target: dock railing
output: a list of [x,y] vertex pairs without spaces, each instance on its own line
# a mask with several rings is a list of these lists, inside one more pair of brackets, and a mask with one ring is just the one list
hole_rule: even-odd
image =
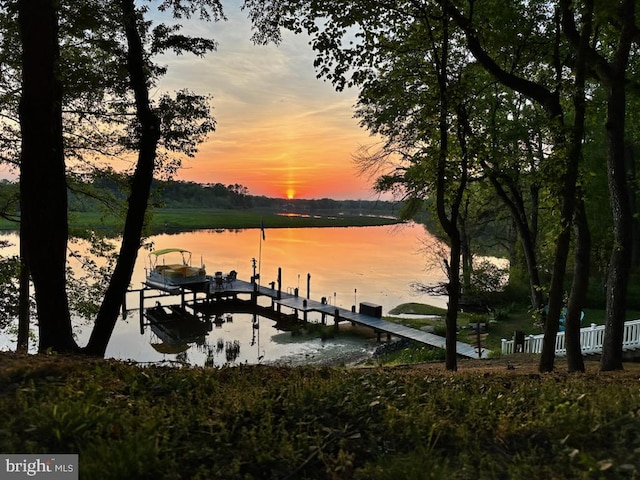
[[[598,354],[602,352],[604,337],[604,325],[591,324],[590,326],[580,330],[580,343],[583,354]],[[623,337],[623,350],[633,350],[640,349],[640,319],[625,322]],[[534,335],[524,336],[523,353],[541,353],[544,335]],[[565,341],[565,331],[557,333],[555,347],[556,355],[563,356],[566,354]],[[516,342],[513,340],[502,339],[501,348],[503,354],[510,354],[515,353]]]

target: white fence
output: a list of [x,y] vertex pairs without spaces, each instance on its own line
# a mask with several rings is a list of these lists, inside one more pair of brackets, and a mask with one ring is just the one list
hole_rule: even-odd
[[[604,325],[590,324],[592,326],[580,329],[580,342],[583,354],[598,354],[602,352],[604,336]],[[626,322],[623,335],[623,350],[631,350],[640,349],[640,319]],[[523,353],[542,353],[543,334],[538,335],[530,335],[524,337]],[[558,332],[556,339],[555,350],[557,356],[564,356],[566,352],[565,347],[565,332]],[[502,354],[510,354],[515,353],[515,344],[514,340],[510,340],[502,339]]]

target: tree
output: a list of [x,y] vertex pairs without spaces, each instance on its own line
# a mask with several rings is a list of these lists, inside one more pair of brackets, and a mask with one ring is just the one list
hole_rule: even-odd
[[75,351],[77,347],[73,338],[64,279],[68,230],[66,185],[62,136],[62,92],[59,69],[60,63],[58,31],[58,18],[56,1],[38,2],[32,0],[18,0],[18,15],[22,45],[22,95],[20,105],[20,120],[22,139],[21,172],[20,179],[22,229],[26,258],[34,284],[36,301],[38,308],[41,352],[50,349],[62,352]]
[[632,236],[633,216],[629,201],[629,192],[625,144],[626,95],[627,71],[631,49],[637,30],[635,13],[636,6],[633,0],[622,1],[618,13],[618,19],[621,26],[617,43],[614,48],[612,61],[604,64],[610,68],[595,69],[607,92],[607,121],[605,125],[607,136],[607,172],[614,229],[614,246],[609,264],[607,284],[607,300],[606,323],[601,369],[605,371],[609,370],[622,369],[622,346],[627,298],[627,293],[632,254]]
[[[566,345],[569,372],[584,372],[584,364],[581,353],[580,336],[580,324],[582,307],[584,303],[588,286],[591,242],[584,204],[577,191],[578,170],[583,151],[582,147],[585,134],[586,108],[585,91],[586,83],[587,54],[592,27],[593,1],[587,1],[581,14],[582,40],[576,54],[573,101],[574,109],[574,121],[569,143],[569,166],[567,170],[565,184],[572,189],[565,193],[565,208],[562,212],[568,214],[570,209],[575,219],[576,241],[574,279],[565,317]],[[566,23],[571,12],[564,10],[562,20]]]
[[[19,256],[15,258],[2,259],[0,265],[0,289],[4,291],[0,295],[2,304],[0,316],[0,328],[8,327],[12,319],[18,318],[17,344],[16,351],[23,352],[28,352],[30,302],[29,295],[24,293],[29,291],[29,277],[25,254],[21,251]],[[20,193],[17,184],[6,181],[0,182],[0,217],[19,224],[19,213]],[[21,243],[20,248],[24,248]]]
[[[445,8],[465,33],[468,48],[481,65],[501,83],[506,86],[538,103],[545,111],[549,120],[555,149],[561,153],[567,143],[564,131],[564,111],[560,101],[561,67],[559,60],[559,42],[557,34],[552,45],[554,54],[548,65],[551,75],[555,70],[555,77],[545,78],[541,81],[512,73],[497,63],[480,41],[482,31],[479,26],[474,24],[474,11],[471,7],[467,15],[454,6],[452,2],[442,1]],[[545,331],[540,366],[540,371],[550,371],[554,369],[555,347],[555,340],[559,327],[559,321],[563,300],[563,286],[567,259],[569,251],[570,229],[570,221],[573,216],[575,181],[572,159],[565,158],[563,163],[564,167],[559,171],[562,185],[559,189],[562,199],[561,225],[557,236],[549,298],[548,312],[545,321]],[[554,81],[550,87],[545,84],[550,80]]]
[[[549,44],[549,33],[544,28],[545,15],[538,12],[539,2],[529,2],[515,11],[498,9],[493,5],[482,6],[481,19],[497,14],[502,17],[491,24],[514,25],[514,15],[531,19],[517,33],[499,29],[496,35],[493,29],[480,30],[475,23],[475,4],[470,5],[468,14],[464,14],[450,1],[424,2],[404,2],[400,8],[396,2],[354,3],[335,5],[330,2],[309,2],[293,1],[287,4],[293,12],[302,12],[306,19],[297,22],[294,16],[285,18],[282,23],[295,31],[305,29],[314,36],[314,48],[320,52],[316,63],[321,75],[329,78],[339,89],[347,85],[361,85],[375,77],[384,65],[379,61],[380,53],[385,51],[391,41],[396,41],[394,55],[411,52],[418,57],[425,51],[415,48],[417,43],[403,44],[402,32],[429,16],[436,17],[449,16],[464,36],[456,41],[456,47],[464,46],[468,51],[460,56],[468,60],[470,52],[479,65],[505,86],[539,104],[547,114],[553,144],[561,151],[565,143],[563,128],[563,111],[557,86],[548,87],[546,83],[555,83],[557,53],[545,64],[536,48],[536,41]],[[562,290],[557,287],[564,277],[563,260],[567,255],[568,244],[560,242],[557,254],[556,275],[556,286],[550,290],[549,315],[546,324],[548,339],[557,332],[562,300]],[[470,90],[463,87],[452,92],[447,100],[451,104],[464,105],[460,99]],[[481,42],[481,38],[497,38],[500,42],[491,46],[500,60],[494,59]],[[543,355],[547,368],[552,368],[554,351],[550,355]],[[511,58],[500,53],[505,50],[509,51],[518,49],[519,56]],[[527,78],[525,74],[533,68],[540,73],[536,79]],[[402,107],[404,100],[399,96],[407,93],[398,89],[396,101]],[[420,110],[416,107],[411,113],[415,119],[420,117]],[[346,28],[358,28],[354,42],[352,33]],[[315,22],[323,17],[322,29]],[[429,83],[422,83],[420,88],[429,89]],[[538,35],[536,28],[541,26],[543,32]],[[518,40],[521,32],[526,41]],[[327,22],[326,17],[337,20]],[[387,58],[382,59],[387,62],[394,61]],[[551,46],[555,39],[551,35]],[[458,121],[462,120],[457,111]],[[436,134],[433,138],[443,138]]]
[[[562,32],[578,57],[574,87],[577,93],[584,89],[584,80],[580,78],[581,61],[594,66],[593,73],[605,87],[607,94],[607,140],[608,176],[614,222],[614,246],[609,264],[609,275],[607,283],[607,331],[602,362],[602,370],[622,368],[622,336],[632,247],[632,221],[627,182],[625,159],[625,111],[626,73],[635,30],[635,2],[625,0],[612,10],[609,6],[599,5],[600,10],[594,13],[594,2],[588,1],[580,3],[561,1],[558,8],[561,18]],[[571,140],[565,143],[568,151],[566,169],[562,174],[562,227],[558,236],[549,303],[549,314],[545,330],[545,339],[540,368],[544,371],[553,369],[553,353],[557,328],[556,324],[570,237],[569,222],[574,213],[577,175],[581,153],[583,124],[584,107],[577,106]],[[557,100],[540,90],[514,79],[504,69],[497,68],[480,44],[476,32],[469,20],[447,0],[448,10],[466,32],[470,50],[500,81],[540,102],[549,113],[550,119],[561,118]],[[604,35],[604,41],[592,41],[591,32],[600,31],[590,27],[592,15],[605,21],[598,26],[612,35]],[[576,328],[579,300],[570,301],[573,311],[570,329]],[[583,31],[578,32],[573,12],[581,12]],[[596,45],[607,49],[611,59],[596,51]],[[572,293],[584,298],[584,293],[578,293],[585,285],[574,286]],[[565,145],[560,130],[555,147]],[[560,56],[556,56],[556,72],[561,72]],[[574,340],[568,354],[577,350]],[[581,235],[579,241],[586,241],[587,235]],[[574,96],[576,105],[583,101]]]
[[[446,234],[450,248],[447,272],[448,279],[447,292],[449,298],[446,317],[445,361],[447,370],[457,370],[457,316],[461,291],[460,264],[462,249],[462,238],[459,226],[469,172],[469,152],[467,146],[468,132],[464,102],[453,104],[449,90],[454,77],[460,78],[459,66],[449,48],[455,43],[450,36],[449,21],[445,15],[440,15],[439,25],[433,25],[429,16],[421,17],[403,39],[411,44],[417,40],[411,36],[427,40],[429,53],[419,61],[422,78],[418,77],[419,84],[429,84],[423,79],[428,75],[433,82],[433,91],[405,97],[404,109],[398,108],[395,113],[408,119],[410,110],[418,108],[424,109],[420,119],[414,122],[415,130],[406,125],[394,132],[394,122],[388,122],[393,117],[377,115],[380,108],[397,108],[394,97],[367,95],[367,91],[379,92],[380,86],[376,79],[369,79],[364,85],[365,107],[358,114],[364,118],[363,123],[375,131],[385,130],[392,137],[385,148],[393,153],[393,137],[400,137],[409,165],[402,179],[388,178],[380,183],[388,188],[399,182],[408,191],[410,204],[422,199],[422,194],[435,194],[437,215],[440,225]],[[412,63],[415,51],[411,51],[408,60],[394,51],[394,57],[388,59],[388,70],[379,76],[391,86],[393,92],[403,85],[410,92],[415,85],[408,78],[404,78],[406,62]],[[451,120],[452,110],[456,112],[457,126],[454,130],[458,149],[452,148],[450,140],[452,127]],[[424,188],[423,179],[434,186],[434,192]]]
[[593,66],[593,74],[605,88],[607,104],[607,119],[605,126],[607,145],[607,174],[613,222],[614,243],[609,261],[606,294],[607,305],[605,334],[601,367],[603,371],[622,369],[622,346],[628,287],[633,248],[633,211],[629,200],[628,169],[626,157],[626,134],[625,130],[626,114],[627,73],[633,44],[637,43],[636,2],[632,0],[619,1],[612,9],[610,5],[599,5],[600,9],[596,13],[592,1],[584,1],[589,11],[589,22],[594,17],[604,20],[605,31],[598,42],[592,42],[591,31],[581,32],[577,29],[571,2],[562,0],[560,4],[564,14],[563,30],[574,49],[584,52],[587,62]]
[[[20,267],[20,259],[14,256],[12,257],[0,257],[0,328],[7,328],[15,317],[17,313],[16,304],[17,306],[17,291],[18,293],[16,278],[18,276]],[[1,241],[0,247],[5,247],[7,242]]]
[[[397,158],[395,167],[377,180],[377,189],[383,191],[401,188],[409,206],[406,214],[412,214],[428,198],[434,198],[435,212],[450,248],[447,264],[447,291],[449,298],[446,321],[446,368],[456,370],[457,317],[461,290],[460,265],[462,238],[460,227],[468,180],[473,155],[467,143],[470,134],[467,109],[468,93],[464,86],[469,80],[465,71],[467,64],[464,52],[459,49],[460,41],[450,29],[448,16],[439,11],[414,9],[407,13],[380,2],[341,3],[340,9],[327,1],[297,23],[294,17],[292,28],[306,28],[314,37],[314,48],[320,52],[316,64],[322,75],[329,78],[339,90],[350,83],[362,87],[356,113],[365,127],[386,139],[381,150],[361,160],[364,167],[378,168],[381,161]],[[363,42],[352,48],[349,40],[352,27],[362,31]],[[325,14],[322,31],[315,28],[315,19]],[[412,16],[412,22],[406,22],[406,15]]]
[[545,303],[542,280],[540,274],[537,250],[538,246],[540,192],[544,183],[542,169],[548,158],[543,146],[546,141],[545,128],[539,112],[526,98],[493,85],[489,92],[486,107],[478,113],[483,116],[478,122],[488,119],[488,131],[490,136],[486,141],[488,152],[479,159],[483,173],[488,179],[497,195],[509,210],[518,233],[524,258],[529,284],[531,305],[538,316],[542,316]]
[[[35,7],[30,1],[20,2],[19,16],[23,46],[23,94],[20,111],[23,141],[21,165],[21,194],[26,257],[31,269],[38,310],[40,333],[40,350],[77,351],[78,347],[73,339],[65,284],[66,245],[68,236],[62,103],[63,99],[60,79],[65,77],[61,68],[57,23],[60,13],[53,3],[37,16],[31,15]],[[148,100],[148,87],[161,70],[150,64],[140,34],[148,28],[130,2],[106,3],[107,10],[119,17],[126,33],[128,58],[127,67],[135,95],[139,126],[133,123],[129,139],[124,145],[137,147],[140,138],[138,168],[133,177],[129,200],[129,208],[120,255],[86,352],[95,355],[103,355],[117,317],[122,296],[128,285],[140,242],[151,178],[160,165],[156,150],[160,142],[166,149],[193,154],[196,144],[215,126],[208,116],[208,109],[201,97],[180,93],[174,102],[165,96],[160,99],[160,108],[151,106]],[[209,40],[187,37],[177,34],[179,27],[161,27],[154,31],[152,49],[157,53],[168,48],[200,54],[215,48],[215,43]],[[222,18],[221,5],[215,0],[204,0],[200,2],[166,2],[159,5],[161,9],[172,7],[175,15],[187,17],[198,12],[205,18]],[[46,32],[46,50],[37,44],[42,32]],[[117,107],[126,114],[127,106],[125,98],[121,98]],[[104,90],[93,90],[98,97]],[[42,192],[42,196],[32,195],[34,191]],[[116,85],[115,92],[125,93]],[[162,123],[164,114],[170,122]]]
[[140,126],[138,159],[132,181],[131,190],[119,258],[107,290],[85,351],[90,354],[103,356],[114,328],[123,297],[129,285],[140,243],[153,176],[157,145],[161,135],[159,116],[151,108],[147,86],[148,80],[145,70],[144,49],[137,27],[138,23],[133,0],[121,0],[123,24],[127,42],[127,67],[130,74],[131,87],[134,92],[137,115]]

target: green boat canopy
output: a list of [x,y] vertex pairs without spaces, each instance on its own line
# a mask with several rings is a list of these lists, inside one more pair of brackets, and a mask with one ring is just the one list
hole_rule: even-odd
[[179,248],[164,248],[166,249],[162,249],[156,250],[150,253],[150,254],[158,256],[170,253],[175,253],[173,252],[182,253],[192,253],[188,250],[187,250]]

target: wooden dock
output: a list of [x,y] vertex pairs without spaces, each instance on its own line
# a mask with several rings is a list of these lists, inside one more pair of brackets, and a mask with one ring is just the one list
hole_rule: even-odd
[[[432,346],[445,349],[445,338],[431,333],[391,322],[379,318],[321,302],[258,285],[238,279],[220,291],[221,294],[233,292],[242,293],[250,293],[255,291],[259,295],[271,298],[274,304],[301,312],[305,319],[308,312],[318,312],[332,317],[335,323],[346,321],[372,328],[376,333],[380,332]],[[457,342],[456,350],[459,355],[470,358],[487,358],[489,352],[483,348],[479,353],[477,348],[464,342]]]
[[[206,289],[198,288],[192,291],[194,295],[193,302],[205,304],[228,298],[236,298],[240,295],[249,295],[256,304],[259,296],[270,298],[274,307],[279,311],[284,307],[294,310],[296,317],[299,311],[305,321],[309,312],[317,312],[325,316],[332,317],[336,326],[341,322],[346,321],[372,328],[380,337],[381,333],[402,338],[435,347],[445,349],[445,338],[434,334],[384,320],[378,317],[354,311],[354,309],[347,309],[288,293],[283,292],[279,289],[266,287],[239,279],[235,279],[231,282],[226,282],[221,285],[211,282]],[[456,347],[457,354],[469,358],[488,358],[489,351],[483,348],[478,352],[478,348],[464,342],[457,342]],[[196,301],[196,293],[206,293],[206,297]],[[181,293],[184,302],[185,292]],[[143,294],[140,298],[143,302]]]
[[[445,349],[445,338],[431,333],[384,320],[380,318],[364,314],[347,309],[288,294],[283,293],[280,299],[274,299],[274,303],[302,312],[319,312],[333,317],[334,322],[347,321],[372,328],[377,333],[381,332],[439,348]],[[487,358],[489,352],[483,348],[479,354],[477,347],[461,342],[457,342],[456,347],[457,354],[470,358]]]

